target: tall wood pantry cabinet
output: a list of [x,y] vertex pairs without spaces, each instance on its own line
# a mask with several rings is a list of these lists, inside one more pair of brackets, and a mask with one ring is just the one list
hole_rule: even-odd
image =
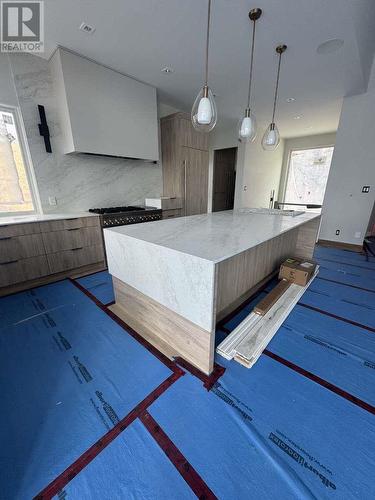
[[181,215],[193,215],[207,212],[208,202],[208,165],[209,161],[208,148],[208,134],[198,132],[193,128],[189,116],[183,113],[177,113],[161,118],[161,141],[163,176],[163,195],[167,196],[181,198],[183,202],[183,207]]

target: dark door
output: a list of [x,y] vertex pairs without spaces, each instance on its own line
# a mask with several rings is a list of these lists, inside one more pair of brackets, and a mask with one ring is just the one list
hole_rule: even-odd
[[236,164],[237,148],[226,148],[228,149],[214,150],[214,157],[213,188],[213,204],[212,208],[213,212],[233,209],[234,203],[236,168]]

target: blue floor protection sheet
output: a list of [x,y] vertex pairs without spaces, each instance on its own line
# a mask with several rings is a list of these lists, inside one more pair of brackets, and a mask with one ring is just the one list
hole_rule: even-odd
[[[0,374],[2,401],[2,409],[0,427],[0,483],[2,487],[2,498],[23,500],[34,496],[54,479],[170,375],[171,371],[126,332],[71,283],[61,282],[37,290],[31,299],[28,291],[0,300],[0,308],[9,321],[20,316],[20,311],[30,313],[32,300],[38,297],[46,307],[55,306],[67,295],[74,301],[46,312],[0,330]],[[13,308],[10,315],[5,311],[11,300]]]
[[306,304],[357,323],[373,328],[375,327],[375,294],[371,292],[350,287],[318,279],[315,279],[301,298],[300,303]]
[[375,292],[375,270],[369,270],[344,264],[338,262],[322,261],[318,262],[320,266],[319,271],[319,278],[322,278],[331,280],[348,285],[354,286],[370,290]]
[[[375,333],[306,308],[298,304],[293,310],[268,346],[269,350],[308,371],[314,374],[369,404],[375,405]],[[302,297],[299,303],[307,304],[371,327],[375,327],[375,306],[373,293],[315,279]],[[275,278],[263,291],[224,325],[230,332],[250,313],[253,308],[278,282]],[[219,328],[217,335],[221,342],[225,337]]]
[[248,370],[234,361],[223,363],[222,357],[218,361],[227,366],[226,372],[210,392],[203,391],[200,382],[189,375],[181,378],[150,407],[150,413],[220,500],[240,498],[272,499],[276,498],[291,499],[325,498],[330,499],[372,499],[375,495],[375,484],[373,478],[375,463],[375,419],[371,414],[266,356],[262,356],[252,369]]
[[68,304],[76,304],[86,299],[84,294],[80,291],[67,280],[58,282],[4,297],[0,298],[0,330],[11,325],[22,322],[36,316],[61,307]]
[[366,330],[318,313],[297,305],[267,347],[267,349],[364,401],[375,406],[375,334]]
[[370,256],[368,260],[367,260],[365,255],[361,253],[335,248],[329,248],[321,246],[315,246],[314,257],[318,262],[321,259],[339,262],[339,263],[355,265],[360,266],[366,268],[375,268],[375,257]]
[[176,498],[183,500],[196,498],[185,481],[139,420],[136,420],[67,485],[54,499],[59,500],[63,499],[70,500],[100,500],[143,499],[162,500]]
[[103,305],[111,304],[115,299],[113,285],[112,280],[112,276],[106,271],[102,271],[97,273],[90,275],[77,279],[78,283],[82,286],[98,299]]

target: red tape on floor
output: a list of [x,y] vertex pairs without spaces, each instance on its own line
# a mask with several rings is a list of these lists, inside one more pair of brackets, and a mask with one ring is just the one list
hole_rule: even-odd
[[291,362],[266,349],[263,352],[263,354],[291,369],[303,376],[322,386],[347,400],[374,415],[375,415],[375,407],[367,403],[353,395],[343,390],[327,381]]
[[225,368],[221,366],[214,362],[214,368],[213,372],[209,376],[205,374],[195,367],[180,357],[176,357],[175,360],[178,365],[182,366],[185,370],[190,372],[194,376],[201,380],[204,386],[209,391],[217,381],[225,372]]
[[298,305],[325,315],[333,318],[350,324],[354,326],[359,327],[371,332],[375,332],[375,328],[365,325],[362,324],[340,316],[310,305],[302,303],[303,302],[298,302]]
[[160,447],[198,498],[204,500],[218,499],[217,498],[212,491],[197,472],[154,419],[146,410],[139,418],[145,427],[150,433]]
[[80,472],[122,432],[137,418],[162,394],[177,380],[185,373],[181,369],[180,372],[172,374],[153,391],[117,424],[95,443],[64,471],[35,497],[35,499],[42,500],[50,499],[60,491]]

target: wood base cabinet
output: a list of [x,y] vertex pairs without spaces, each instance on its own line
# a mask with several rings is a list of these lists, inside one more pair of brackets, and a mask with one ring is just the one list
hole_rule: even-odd
[[105,268],[105,260],[102,234],[99,217],[80,217],[75,218],[43,222],[0,226],[0,296],[16,292],[74,275],[78,275],[101,270]]

